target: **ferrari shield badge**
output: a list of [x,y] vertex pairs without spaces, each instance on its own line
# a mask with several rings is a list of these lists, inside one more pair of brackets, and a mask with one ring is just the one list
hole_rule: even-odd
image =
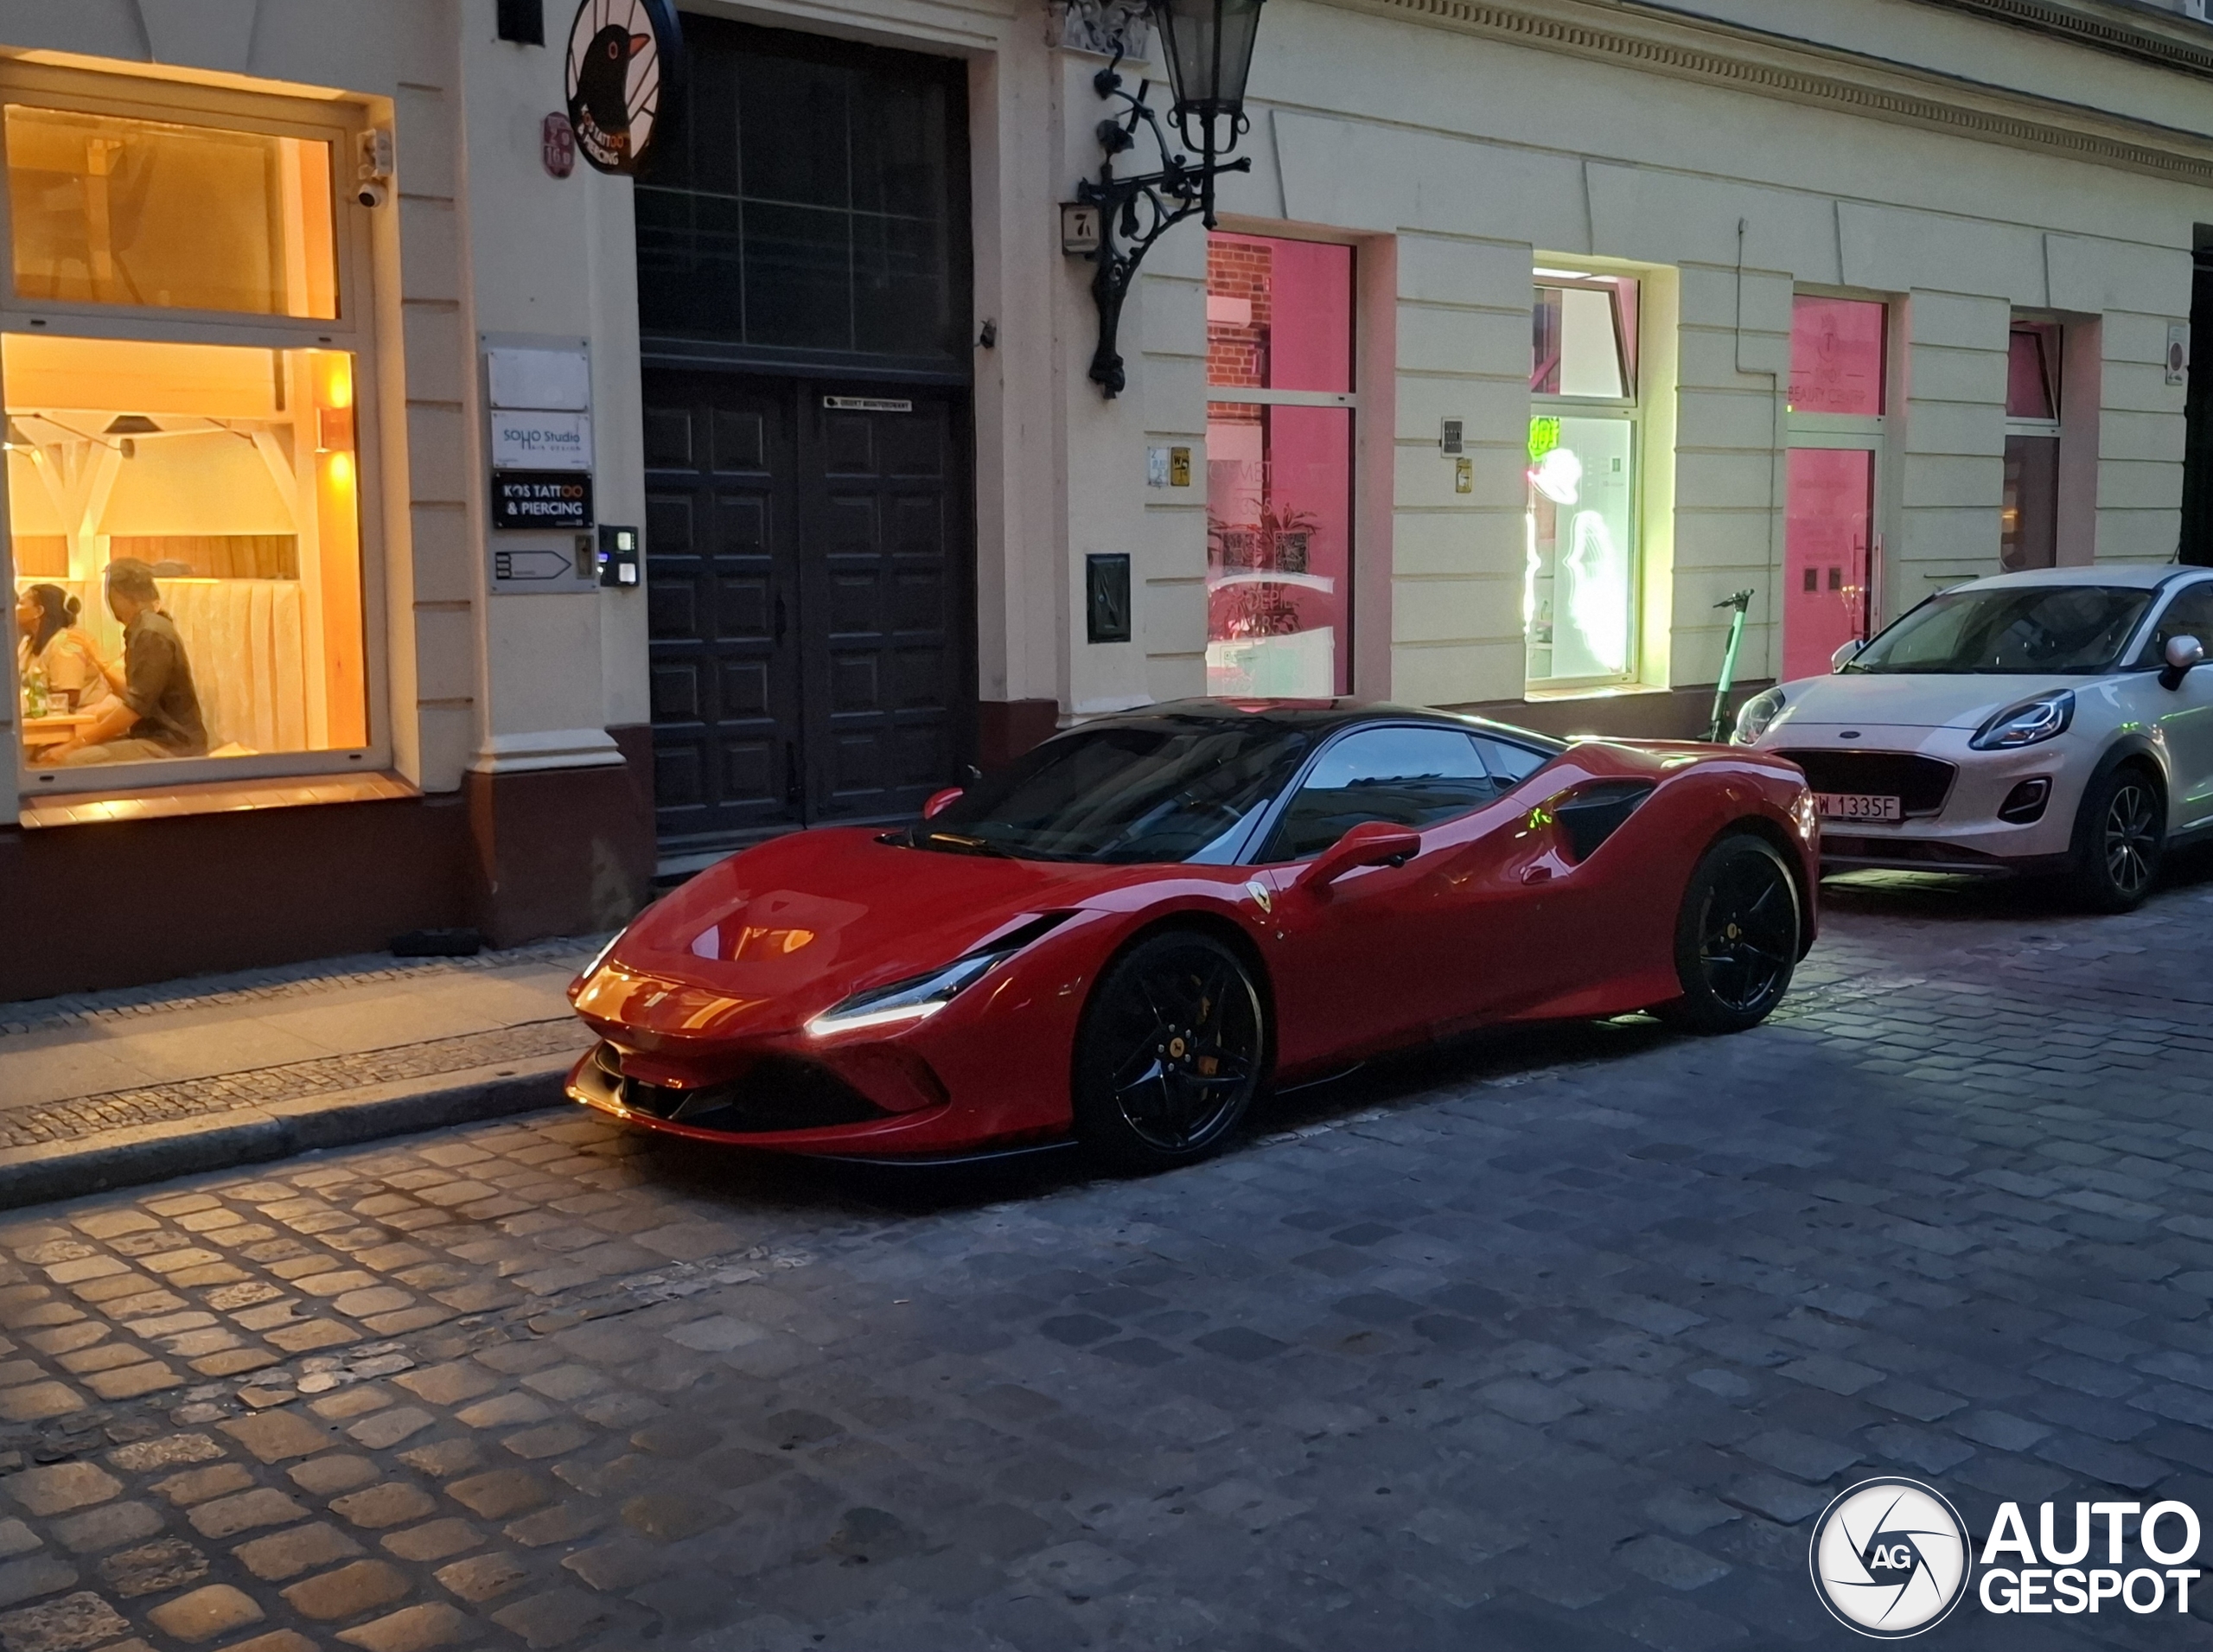
[[1258,879],[1248,881],[1246,890],[1264,914],[1271,912],[1272,905],[1272,895],[1267,885]]

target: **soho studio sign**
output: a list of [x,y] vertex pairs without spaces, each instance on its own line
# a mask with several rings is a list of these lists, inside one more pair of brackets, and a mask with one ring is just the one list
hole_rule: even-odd
[[[1981,1611],[1994,1614],[2187,1613],[2202,1530],[2197,1511],[2183,1502],[2077,1502],[2068,1519],[2059,1504],[2037,1506],[2034,1534],[2019,1503],[2001,1503],[1978,1556],[1958,1511],[1935,1489],[1909,1479],[1890,1477],[1861,1482],[1833,1500],[1814,1526],[1808,1556],[1814,1585],[1827,1609],[1849,1629],[1874,1638],[1904,1639],[1933,1629],[1972,1594]],[[2143,1565],[2124,1562],[2124,1525],[2133,1517]]]

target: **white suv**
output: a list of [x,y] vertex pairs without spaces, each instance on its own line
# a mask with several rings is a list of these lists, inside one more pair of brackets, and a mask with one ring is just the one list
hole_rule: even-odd
[[2213,828],[2213,667],[2196,670],[2213,635],[2213,569],[2170,566],[2048,569],[1973,581],[1928,599],[1866,643],[1839,649],[1834,675],[1782,684],[1748,700],[1738,717],[1735,740],[1791,758],[1805,770],[1822,811],[1825,869],[1884,867],[1999,874],[2066,874],[2087,905],[2127,910],[2149,894],[2166,848]]

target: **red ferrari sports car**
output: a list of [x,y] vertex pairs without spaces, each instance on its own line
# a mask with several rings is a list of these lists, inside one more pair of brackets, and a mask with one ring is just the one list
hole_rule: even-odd
[[570,1076],[571,1098],[656,1132],[837,1157],[940,1158],[1068,1137],[1126,1166],[1158,1169],[1218,1148],[1266,1088],[1483,1024],[1653,1011],[1698,1032],[1750,1028],[1778,1003],[1814,934],[1819,821],[1799,770],[1747,748],[1556,740],[1473,718],[1342,701],[1171,704],[1071,730],[964,791],[940,793],[913,826],[811,829],[735,854],[648,909],[577,979],[571,1001],[602,1040]]

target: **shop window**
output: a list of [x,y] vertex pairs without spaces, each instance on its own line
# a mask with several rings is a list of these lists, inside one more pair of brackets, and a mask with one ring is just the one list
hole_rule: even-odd
[[[343,749],[366,743],[367,685],[353,417],[354,360],[346,352],[10,335],[0,345],[11,536],[14,542],[23,737],[29,766]],[[136,618],[148,582],[165,622],[158,679],[138,662],[135,637],[154,622]],[[110,728],[100,720],[125,696],[150,698],[129,724]]]
[[[367,377],[368,330],[342,303],[341,220],[332,164],[351,134],[311,109],[241,97],[238,128],[56,107],[38,100],[68,80],[101,99],[118,97],[119,80],[16,70],[1,115],[11,282],[0,309],[0,448],[7,471],[7,562],[16,603],[16,711],[23,790],[35,794],[141,788],[212,778],[326,773],[381,755],[372,737],[371,591],[365,577],[358,394]],[[70,330],[70,309],[97,306],[96,338]],[[250,130],[265,112],[290,125],[290,133]]]
[[1232,697],[1324,697],[1349,692],[1350,674],[1354,253],[1343,246],[1220,233],[1209,237],[1207,288],[1209,348],[1207,449],[1209,692]]
[[15,291],[21,299],[326,318],[338,315],[330,144],[324,141],[9,104],[3,112]]
[[2057,564],[2061,392],[2060,376],[2062,328],[2057,322],[2016,319],[2010,331],[2000,550],[2001,568],[2007,572]]
[[1621,681],[1634,674],[1637,568],[1637,283],[1631,277],[1540,268],[1535,271],[1530,384],[1533,398],[1526,479],[1527,549],[1521,598],[1527,683],[1531,688],[1568,688]]

